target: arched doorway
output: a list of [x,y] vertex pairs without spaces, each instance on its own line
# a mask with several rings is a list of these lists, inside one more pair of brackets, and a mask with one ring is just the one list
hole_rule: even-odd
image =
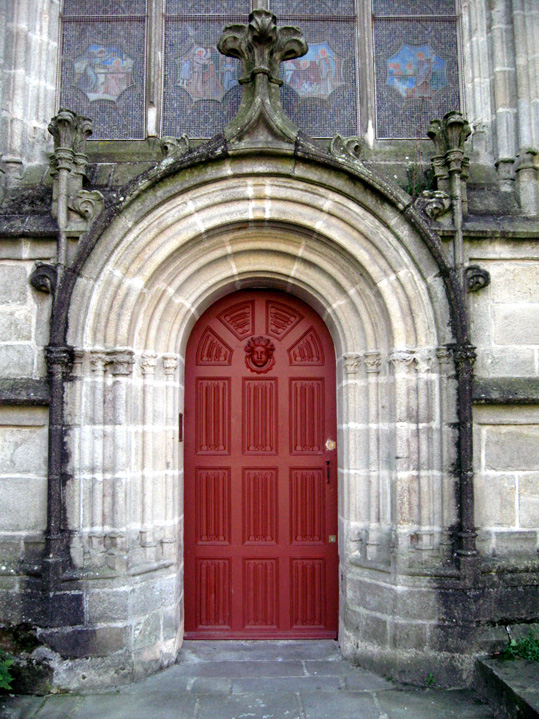
[[249,290],[229,295],[210,307],[198,321],[190,337],[186,353],[185,392],[185,586],[186,637],[192,638],[307,638],[336,637],[338,620],[338,590],[335,353],[329,332],[320,317],[307,304],[289,294],[267,290]]

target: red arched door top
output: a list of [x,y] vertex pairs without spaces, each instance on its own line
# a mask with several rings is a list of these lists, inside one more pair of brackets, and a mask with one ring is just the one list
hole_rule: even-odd
[[185,422],[185,590],[186,636],[190,638],[316,638],[337,636],[338,591],[335,355],[331,337],[320,317],[307,304],[285,293],[262,290],[236,292],[217,302],[198,321],[189,340],[186,356]]

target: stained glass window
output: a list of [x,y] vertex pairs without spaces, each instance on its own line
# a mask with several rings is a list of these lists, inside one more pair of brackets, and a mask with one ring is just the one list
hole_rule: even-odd
[[460,91],[459,87],[457,19],[454,0],[373,0],[373,26],[375,63],[376,125],[378,138],[424,138],[431,120],[442,117],[449,110],[460,110]]
[[[162,77],[161,134],[206,139],[221,131],[237,112],[241,96],[239,60],[219,55],[216,45],[223,27],[229,23],[247,23],[253,0],[156,0],[149,15],[147,0],[63,0],[62,51],[60,104],[94,120],[94,139],[144,139],[146,132],[146,103],[152,101],[151,87],[145,88],[145,77]],[[286,112],[300,129],[313,137],[360,134],[359,77],[367,77],[370,68],[358,66],[358,40],[372,31],[374,52],[376,132],[378,138],[424,138],[430,120],[460,107],[458,60],[458,20],[454,0],[372,0],[372,28],[362,27],[363,0],[270,0],[270,9],[277,15],[278,23],[300,26],[310,47],[306,56],[281,64],[281,99]],[[152,48],[150,57],[146,57],[146,46]],[[162,66],[156,54],[162,51]]]
[[139,139],[145,137],[145,88],[146,0],[64,0],[62,31],[62,53],[60,106],[68,108],[93,119],[93,139]]
[[299,0],[295,2],[274,0],[271,7],[278,17],[279,23],[300,26],[309,45],[309,52],[303,57],[283,63],[281,74],[284,84],[281,90],[282,103],[285,111],[300,129],[313,137],[329,137],[339,133],[345,135],[353,135],[358,133],[359,110],[356,60],[357,56],[356,38],[357,34],[356,18],[353,0]]
[[241,99],[241,88],[238,82],[240,75],[240,60],[220,55],[216,46],[223,27],[232,22],[247,23],[250,9],[248,0],[201,0],[190,2],[179,0],[168,0],[166,8],[164,42],[163,112],[162,135],[179,136],[184,133],[193,138],[208,138],[220,132],[236,113]]

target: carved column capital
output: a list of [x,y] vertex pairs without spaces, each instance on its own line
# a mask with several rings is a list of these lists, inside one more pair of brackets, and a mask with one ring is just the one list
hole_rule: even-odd
[[381,368],[382,361],[380,352],[376,350],[365,351],[364,360],[366,368],[367,373],[379,373]]
[[110,353],[109,356],[108,361],[112,363],[112,374],[115,376],[127,376],[131,374],[133,370],[134,360],[134,354],[132,350],[118,350]]
[[451,349],[443,346],[436,349],[436,353],[438,361],[442,370],[449,370],[453,368],[453,353]]
[[474,364],[477,357],[474,346],[469,343],[460,343],[452,346],[455,364],[459,373],[473,373]]
[[163,355],[163,366],[164,372],[167,377],[173,376],[175,372],[178,365],[178,359],[176,355],[171,354],[169,355]]
[[154,375],[157,362],[157,355],[150,353],[142,353],[140,364],[143,376],[150,376]]
[[90,354],[90,368],[93,373],[103,372],[107,361],[107,354],[103,351],[92,351]]
[[389,361],[393,366],[396,372],[406,372],[412,367],[416,360],[415,353],[409,350],[394,350],[389,357]]
[[73,363],[73,348],[69,346],[48,346],[46,349],[46,359],[49,373],[54,374],[65,374],[70,371]]
[[343,356],[344,367],[346,374],[356,374],[359,370],[361,366],[362,355],[359,353],[345,353]]

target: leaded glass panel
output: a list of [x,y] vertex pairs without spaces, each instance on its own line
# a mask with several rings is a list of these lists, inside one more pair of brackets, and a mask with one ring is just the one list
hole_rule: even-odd
[[189,16],[198,15],[220,15],[224,17],[231,16],[243,16],[244,22],[250,11],[250,5],[249,0],[166,0],[166,15],[173,15]]
[[[382,138],[393,138],[397,139],[425,137],[431,119],[442,117],[449,110],[460,110],[460,96],[458,72],[457,18],[432,17],[427,19],[401,16],[397,18],[374,18],[374,36],[377,137]],[[441,5],[440,1],[424,4]]]
[[455,14],[455,0],[373,0],[372,11],[377,16],[396,16],[441,15],[446,16]]
[[281,89],[281,97],[284,109],[299,129],[314,137],[328,137],[338,133],[351,136],[357,133],[358,116],[358,94],[356,68],[356,20],[340,21],[334,19],[306,20],[292,16],[283,16],[281,23],[299,25],[309,43],[309,50],[306,56],[282,63],[281,76],[285,83]]
[[[146,19],[145,14],[118,17],[119,13],[112,17],[85,19],[73,15],[64,17],[62,31],[62,54],[60,106],[69,108],[80,114],[88,116],[93,120],[93,139],[142,139],[145,135],[145,94],[144,89],[145,67]],[[108,4],[103,0],[99,3],[92,4],[87,12],[94,12],[99,8],[104,9]],[[137,0],[128,6],[144,11],[144,3]],[[76,1],[72,0],[67,6],[67,10],[79,9]]]
[[94,16],[145,15],[146,9],[146,0],[64,0],[64,3],[62,12],[64,17],[71,16],[89,17]]
[[180,19],[176,17],[167,17],[165,23],[163,110],[162,134],[176,136],[186,133],[193,138],[207,138],[222,131],[238,110],[241,97],[241,89],[238,82],[241,70],[239,60],[221,55],[215,47],[224,26],[231,22],[247,22],[247,15],[199,19],[195,17]]

